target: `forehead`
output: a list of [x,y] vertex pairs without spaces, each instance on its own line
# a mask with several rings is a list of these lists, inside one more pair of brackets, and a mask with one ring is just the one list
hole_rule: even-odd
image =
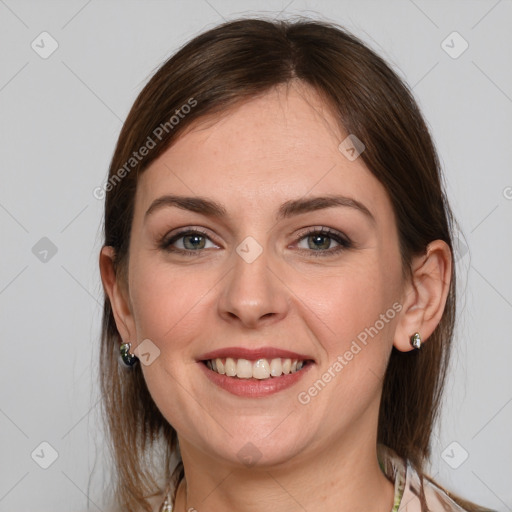
[[378,206],[390,208],[384,188],[365,166],[361,158],[350,161],[339,149],[339,145],[347,136],[334,114],[312,87],[294,83],[277,87],[226,112],[217,118],[209,117],[194,123],[141,175],[137,189],[136,210],[145,210],[155,198],[166,193],[209,196],[240,211],[253,207],[259,208],[310,194],[344,193]]

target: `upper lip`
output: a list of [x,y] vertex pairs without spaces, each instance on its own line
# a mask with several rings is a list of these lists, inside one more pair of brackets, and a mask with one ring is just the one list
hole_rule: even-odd
[[236,359],[243,359],[252,360],[265,359],[270,360],[276,358],[284,358],[315,361],[311,356],[297,353],[292,351],[271,347],[263,347],[254,349],[250,349],[241,347],[228,347],[209,352],[202,355],[197,359],[200,361],[204,361],[219,358],[225,358],[230,357]]

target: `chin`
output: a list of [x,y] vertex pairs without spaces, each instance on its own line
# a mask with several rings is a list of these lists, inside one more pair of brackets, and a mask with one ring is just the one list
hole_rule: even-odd
[[[288,464],[296,458],[304,456],[304,451],[310,443],[305,439],[298,439],[294,436],[286,435],[276,436],[261,434],[272,431],[268,427],[268,421],[258,431],[253,421],[245,436],[243,429],[239,429],[232,437],[227,435],[218,443],[212,443],[212,439],[203,439],[201,443],[208,452],[212,452],[215,459],[223,459],[229,464],[239,467],[268,469],[283,464]],[[288,426],[283,433],[300,432],[297,426]],[[256,436],[255,431],[261,433]]]

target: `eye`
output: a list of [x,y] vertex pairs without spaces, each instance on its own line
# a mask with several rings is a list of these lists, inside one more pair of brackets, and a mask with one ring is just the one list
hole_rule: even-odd
[[186,253],[188,254],[201,252],[201,250],[211,248],[218,248],[218,246],[214,244],[205,232],[197,229],[192,230],[188,229],[175,234],[169,238],[164,238],[160,245],[161,248],[170,252]]
[[[322,227],[320,228],[312,228],[305,232],[301,233],[297,246],[301,250],[315,256],[329,256],[351,247],[352,245],[348,237],[339,232],[328,228]],[[160,248],[166,251],[181,254],[199,256],[204,249],[220,248],[211,239],[206,232],[199,229],[185,229],[169,237],[164,237],[159,244]]]
[[351,247],[351,243],[349,239],[340,233],[329,228],[314,228],[302,234],[297,245],[299,249],[310,252],[315,256],[324,256],[334,254]]

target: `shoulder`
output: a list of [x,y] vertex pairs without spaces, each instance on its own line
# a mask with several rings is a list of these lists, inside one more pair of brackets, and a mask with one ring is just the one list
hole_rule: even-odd
[[448,493],[433,481],[426,478],[421,479],[416,470],[407,462],[407,473],[404,490],[401,503],[399,510],[401,512],[419,512],[422,510],[421,505],[422,499],[431,512],[468,512],[450,497]]
[[460,505],[443,489],[432,480],[425,476],[422,478],[411,464],[406,460],[399,456],[391,449],[382,445],[378,445],[378,455],[381,468],[388,478],[395,483],[395,502],[392,512],[422,512],[425,508],[432,512],[468,512],[468,509],[464,508]]

